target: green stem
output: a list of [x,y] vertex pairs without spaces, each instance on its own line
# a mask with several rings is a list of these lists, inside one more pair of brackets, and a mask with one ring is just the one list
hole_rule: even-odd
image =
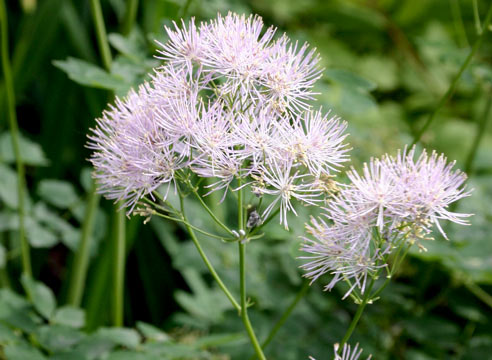
[[101,57],[105,68],[107,71],[111,71],[112,58],[108,40],[102,12],[101,5],[99,0],[91,0],[91,11],[96,30],[96,34]]
[[486,126],[488,121],[490,117],[490,113],[492,106],[492,92],[488,91],[487,103],[486,103],[483,114],[479,120],[472,147],[468,156],[465,164],[464,171],[467,174],[471,174],[473,164],[477,151],[485,133]]
[[485,21],[482,28],[484,30],[478,37],[465,61],[460,68],[457,74],[453,80],[445,94],[441,98],[437,106],[432,112],[426,121],[423,127],[418,131],[414,137],[413,144],[415,144],[418,142],[434,120],[440,108],[444,106],[446,102],[450,99],[456,88],[459,80],[461,76],[468,66],[480,47],[483,41],[488,28],[492,18],[492,2],[487,13]]
[[245,248],[246,244],[241,241],[238,243],[239,249],[240,275],[240,287],[241,309],[241,317],[251,342],[254,348],[257,357],[261,360],[266,360],[265,356],[255,334],[248,316],[247,310],[246,291],[245,268]]
[[67,303],[78,308],[81,303],[84,291],[90,256],[90,250],[93,237],[92,234],[96,212],[97,212],[100,196],[96,193],[95,184],[94,182],[88,196],[84,217],[84,221],[82,225],[82,232],[79,247],[75,255],[70,279]]
[[465,29],[463,21],[460,7],[459,2],[458,0],[450,0],[451,4],[451,9],[454,20],[455,26],[456,31],[460,40],[460,45],[464,47],[468,47],[469,43],[467,38]]
[[486,292],[479,286],[472,281],[470,280],[471,281],[466,281],[464,282],[464,286],[479,299],[485,304],[492,308],[492,296]]
[[474,20],[477,34],[479,35],[482,33],[482,29],[479,12],[478,9],[478,5],[477,0],[473,0],[473,6]]
[[234,308],[239,312],[241,311],[241,307],[238,303],[234,298],[234,297],[223,282],[215,270],[213,266],[204,252],[197,238],[193,229],[188,225],[188,221],[185,213],[184,204],[184,200],[183,195],[179,192],[181,211],[185,226],[202,259],[210,272],[212,276],[230,301]]
[[113,296],[112,300],[113,314],[113,325],[119,327],[123,326],[123,320],[124,310],[123,306],[124,294],[124,284],[125,262],[125,250],[126,240],[125,213],[123,209],[115,212],[113,240],[114,261],[113,264]]
[[265,349],[270,343],[273,339],[277,333],[287,320],[300,301],[306,294],[309,289],[310,282],[305,280],[302,286],[298,292],[295,298],[276,323],[270,332],[267,337],[262,343],[262,349]]
[[226,241],[235,240],[237,240],[237,238],[225,238],[221,236],[215,235],[201,229],[193,225],[188,222],[181,219],[165,215],[158,212],[154,212],[153,214],[160,217],[173,221],[181,223],[206,236]]
[[207,205],[203,200],[202,198],[195,187],[190,183],[189,184],[189,185],[196,198],[197,198],[202,206],[217,224],[229,234],[234,235],[230,229],[223,223],[220,220]]
[[13,150],[16,162],[17,178],[18,211],[19,221],[19,237],[21,249],[23,274],[32,278],[32,274],[29,245],[25,235],[25,196],[24,192],[25,186],[25,171],[23,162],[21,156],[19,140],[19,133],[15,105],[15,95],[11,67],[9,58],[8,43],[8,28],[6,8],[4,0],[0,0],[0,7],[1,35],[1,50],[2,66],[5,82],[5,88],[6,88],[10,130],[12,141]]
[[138,0],[127,0],[127,4],[123,21],[122,30],[122,34],[124,35],[128,35],[131,31],[134,25],[137,14],[138,6]]
[[[115,257],[113,265],[113,278],[114,284],[112,304],[113,306],[113,325],[118,326],[123,326],[123,321],[124,311],[123,307],[124,287],[125,259],[126,235],[125,215],[123,210],[117,210],[115,207],[115,227],[113,235],[113,249],[115,252]],[[112,58],[103,17],[100,0],[91,0],[91,11],[96,30],[96,34],[101,57],[104,66],[107,71],[111,71],[112,62]]]
[[359,304],[358,308],[351,323],[340,344],[339,349],[343,349],[344,344],[348,341],[360,319],[361,316],[367,304],[371,297],[371,292],[375,281],[373,277],[366,291],[361,304]]

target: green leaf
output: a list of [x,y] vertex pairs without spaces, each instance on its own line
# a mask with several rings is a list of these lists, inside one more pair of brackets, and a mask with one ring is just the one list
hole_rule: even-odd
[[56,307],[56,301],[52,290],[42,283],[41,282],[37,282],[30,277],[23,274],[21,280],[23,286],[25,290],[32,302],[36,310],[46,319],[50,319]]
[[0,231],[13,230],[19,229],[18,228],[19,223],[18,218],[18,214],[10,211],[3,211],[5,212],[0,212]]
[[140,331],[147,341],[153,341],[160,342],[169,341],[171,338],[166,333],[154,326],[143,322],[137,322],[136,325],[137,329]]
[[4,345],[10,343],[12,343],[18,340],[18,336],[14,331],[14,330],[7,326],[1,323],[0,324],[0,345]]
[[33,219],[28,217],[25,222],[26,235],[31,246],[38,248],[48,248],[53,246],[58,243],[58,238],[51,230],[46,228]]
[[78,197],[74,188],[69,182],[49,179],[50,180],[42,180],[38,188],[38,194],[47,202],[53,205],[63,209],[67,208],[76,203],[78,199]]
[[139,32],[135,27],[128,37],[124,37],[123,35],[117,33],[113,33],[109,34],[108,39],[111,45],[121,53],[130,59],[138,63],[142,63],[146,56],[145,40],[140,31]]
[[[46,157],[40,145],[20,135],[19,138],[19,144],[22,161],[23,161],[25,165],[36,166],[46,166],[49,164],[49,160]],[[15,163],[15,156],[13,150],[12,142],[10,133],[4,133],[0,135],[0,159],[7,163]]]
[[66,61],[53,61],[54,65],[62,70],[74,81],[82,85],[90,87],[112,90],[119,93],[124,89],[128,89],[131,85],[125,79],[109,73],[99,67],[85,61],[78,59],[69,57]]
[[369,92],[376,89],[377,85],[373,82],[366,79],[350,71],[343,69],[328,69],[323,72],[325,77],[333,82],[338,84],[344,87],[365,92]]
[[79,331],[75,329],[66,326],[56,325],[43,325],[38,331],[38,339],[42,346],[47,349],[53,352],[59,352],[57,351],[67,350],[71,348],[78,343],[83,339],[85,335]]
[[6,251],[4,246],[0,242],[0,269],[3,269],[5,267],[6,263]]
[[108,360],[152,360],[155,358],[150,358],[142,353],[138,353],[133,351],[128,351],[118,350],[109,354],[109,356],[105,359]]
[[84,327],[85,323],[85,312],[81,309],[69,306],[65,306],[56,310],[54,315],[52,321],[55,324],[63,325],[74,328],[80,328]]
[[23,344],[16,344],[8,345],[4,348],[4,352],[7,359],[10,360],[45,360],[46,358],[39,350],[29,345],[21,343]]
[[118,345],[130,348],[136,348],[140,343],[141,338],[139,334],[136,330],[132,329],[122,328],[101,328],[97,331],[97,335],[102,338],[109,340]]
[[18,206],[17,183],[17,177],[16,172],[6,165],[0,164],[0,198],[9,208],[16,209]]

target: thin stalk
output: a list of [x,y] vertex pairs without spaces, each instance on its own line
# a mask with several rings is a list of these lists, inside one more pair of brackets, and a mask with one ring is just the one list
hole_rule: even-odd
[[123,326],[123,320],[124,310],[123,306],[124,294],[124,284],[125,262],[126,228],[125,214],[124,210],[120,210],[115,213],[114,225],[113,248],[114,253],[113,272],[113,295],[112,299],[113,315],[113,325],[119,327]]
[[438,112],[446,103],[450,99],[456,88],[459,80],[483,42],[486,33],[490,23],[492,19],[492,2],[489,8],[482,28],[484,31],[479,35],[466,59],[460,68],[457,74],[451,83],[447,91],[442,97],[439,102],[437,106],[432,112],[429,116],[424,125],[416,134],[413,140],[413,144],[416,144],[418,142],[434,120]]
[[[263,350],[267,347],[274,338],[277,333],[287,320],[300,301],[306,294],[309,289],[309,281],[305,280],[302,286],[298,292],[297,295],[292,302],[287,308],[271,330],[266,339],[262,342],[261,346]],[[254,356],[249,359],[252,360],[256,358],[256,356]]]
[[371,297],[371,292],[375,281],[373,277],[370,283],[363,298],[363,300],[361,304],[359,304],[358,308],[351,323],[340,344],[339,349],[343,349],[344,344],[348,341],[360,319],[361,316],[367,304]]
[[217,224],[229,234],[234,235],[230,229],[223,223],[218,218],[203,200],[200,195],[197,191],[192,185],[190,182],[189,184],[195,196],[199,201],[202,206]]
[[238,243],[239,249],[240,275],[240,287],[241,309],[241,317],[251,342],[254,348],[257,357],[261,360],[266,360],[265,356],[255,334],[248,316],[247,310],[246,291],[245,266],[245,248],[246,244],[241,241]]
[[96,34],[101,57],[104,66],[107,71],[111,71],[112,58],[108,40],[102,12],[101,5],[99,0],[91,0],[91,11],[94,23],[96,30]]
[[24,192],[25,188],[25,170],[20,151],[19,134],[15,104],[15,94],[12,73],[9,56],[8,43],[8,27],[5,0],[0,0],[0,7],[1,35],[1,49],[2,67],[4,76],[7,99],[10,134],[11,134],[13,150],[16,162],[17,178],[18,211],[19,223],[19,237],[21,249],[23,274],[32,278],[32,274],[29,245],[25,235],[25,196]]
[[472,281],[464,281],[464,286],[472,293],[485,304],[492,308],[492,296],[485,291],[479,286]]
[[479,13],[477,0],[473,0],[472,2],[473,4],[473,10],[475,26],[477,34],[480,35],[482,32],[482,28],[481,24],[480,17]]
[[241,307],[236,300],[215,270],[213,266],[206,255],[197,238],[193,229],[188,225],[188,221],[185,213],[184,204],[184,200],[183,195],[179,192],[181,211],[185,226],[202,259],[210,272],[212,276],[230,301],[234,308],[239,312],[241,311]]
[[468,47],[469,45],[463,21],[460,7],[459,2],[458,0],[450,0],[451,4],[450,3],[453,19],[454,17],[454,22],[456,31],[460,40],[460,45],[463,47]]
[[125,12],[122,27],[122,31],[121,31],[123,35],[128,35],[131,31],[134,25],[137,14],[138,6],[138,0],[127,0]]
[[[113,240],[115,255],[113,266],[113,279],[114,283],[112,304],[113,306],[113,325],[118,326],[123,326],[123,321],[124,311],[123,307],[125,262],[126,234],[126,224],[124,211],[118,210],[115,206],[115,228],[113,234]],[[111,71],[112,62],[112,58],[103,17],[100,0],[91,0],[91,13],[95,27],[98,45],[103,64],[107,72]]]
[[472,147],[469,153],[465,164],[464,171],[467,174],[471,174],[474,160],[478,149],[481,142],[485,133],[485,131],[489,119],[492,106],[492,93],[488,92],[487,102],[485,106],[484,111],[479,121],[473,142]]
[[191,227],[194,230],[206,236],[217,239],[227,241],[233,240],[237,240],[237,238],[224,238],[224,237],[213,234],[212,234],[193,225],[181,219],[165,215],[158,212],[155,212],[152,214],[172,221],[174,221],[180,223],[182,223],[187,226]]
[[96,186],[94,182],[88,196],[84,217],[84,221],[82,225],[82,232],[79,247],[74,257],[69,286],[67,302],[72,306],[79,307],[81,303],[85,285],[90,257],[90,250],[92,243],[92,232],[96,213],[98,208],[100,197],[95,190]]

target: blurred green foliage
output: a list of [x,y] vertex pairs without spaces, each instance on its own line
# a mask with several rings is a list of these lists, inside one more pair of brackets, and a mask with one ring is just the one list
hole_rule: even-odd
[[[474,5],[483,21],[489,2],[460,0],[209,0],[148,0],[139,2],[136,24],[127,36],[121,35],[126,3],[122,0],[103,1],[103,12],[115,61],[109,73],[100,63],[88,1],[38,0],[35,11],[24,13],[19,2],[8,1],[9,30],[18,117],[22,134],[21,151],[27,170],[27,237],[32,247],[33,271],[38,282],[20,277],[16,183],[13,152],[6,117],[5,85],[0,81],[0,273],[0,359],[247,359],[251,353],[236,313],[210,277],[191,241],[180,226],[155,218],[146,226],[139,217],[128,222],[125,292],[125,328],[108,328],[111,311],[108,297],[112,256],[110,219],[111,207],[104,201],[98,210],[92,240],[90,269],[82,309],[65,306],[70,267],[80,239],[90,181],[85,144],[87,131],[111,100],[110,91],[121,97],[144,80],[158,63],[154,39],[167,40],[162,26],[182,17],[206,20],[228,11],[255,13],[301,42],[307,41],[321,53],[325,70],[317,89],[321,105],[348,120],[353,166],[409,144],[450,85],[481,29],[474,14]],[[489,28],[484,43],[462,77],[451,101],[442,108],[420,144],[444,153],[469,173],[474,195],[458,204],[458,210],[475,214],[470,227],[448,226],[449,241],[438,238],[425,244],[426,252],[415,248],[399,274],[376,303],[368,307],[351,341],[357,342],[376,359],[488,359],[492,351],[492,283],[492,129],[488,125],[492,92],[492,43]],[[292,221],[290,233],[271,223],[265,230],[266,236],[253,242],[248,250],[247,269],[252,322],[262,340],[302,286],[297,257],[303,226],[309,215],[307,209]],[[265,352],[269,359],[331,359],[333,343],[341,340],[356,306],[348,300],[341,301],[342,289],[327,293],[315,283]],[[226,283],[235,293],[239,293],[236,247],[201,236],[203,247]],[[192,222],[206,230],[215,230],[193,200],[187,199]],[[210,195],[208,205],[214,208],[218,199]],[[227,222],[227,211],[214,210]]]

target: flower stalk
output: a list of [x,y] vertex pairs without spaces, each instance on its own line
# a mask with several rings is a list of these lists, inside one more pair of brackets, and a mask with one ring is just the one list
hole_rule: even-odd
[[21,254],[23,274],[32,278],[32,273],[29,244],[26,237],[25,228],[25,170],[20,147],[19,132],[17,120],[17,116],[15,106],[15,92],[14,87],[8,47],[8,24],[5,0],[0,0],[0,7],[1,37],[1,49],[2,67],[4,78],[7,98],[9,125],[12,142],[13,152],[15,157],[17,178],[17,189],[19,225],[18,230]]

